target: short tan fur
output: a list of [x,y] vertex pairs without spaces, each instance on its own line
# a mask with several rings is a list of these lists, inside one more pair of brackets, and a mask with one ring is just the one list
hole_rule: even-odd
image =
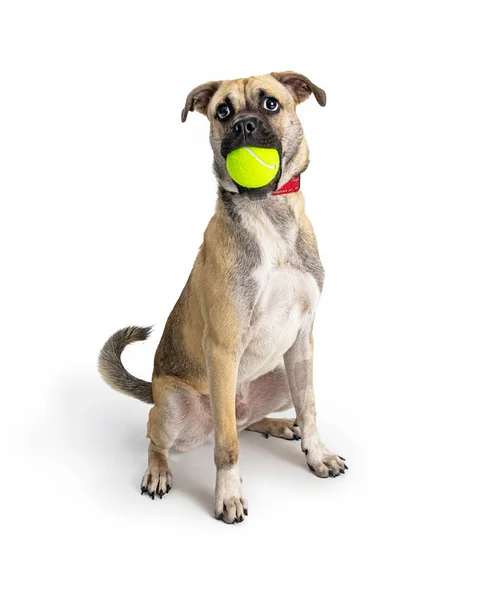
[[[187,98],[180,118],[185,122],[190,111],[205,114],[210,122],[210,138],[218,187],[216,211],[205,232],[203,242],[186,285],[168,319],[156,353],[151,384],[133,377],[123,367],[120,356],[127,343],[148,337],[149,328],[130,327],[116,333],[106,343],[100,354],[99,371],[112,387],[154,405],[150,412],[146,436],[150,439],[148,467],[141,484],[142,493],[162,497],[172,489],[172,475],[167,462],[170,449],[187,450],[214,436],[217,474],[214,509],[215,516],[228,523],[243,522],[248,510],[240,474],[238,432],[243,429],[301,442],[308,466],[319,477],[337,476],[347,469],[343,459],[326,449],[317,432],[313,382],[313,327],[315,310],[322,290],[324,275],[312,226],[304,211],[304,199],[302,191],[276,196],[272,193],[306,169],[309,161],[308,148],[296,110],[297,105],[312,95],[322,107],[327,102],[325,93],[302,74],[287,71],[232,81],[212,81],[194,88]],[[249,190],[235,184],[227,172],[225,157],[230,150],[245,145],[276,147],[281,157],[280,172],[270,185],[258,190]],[[297,419],[270,419],[267,415],[294,406]]]

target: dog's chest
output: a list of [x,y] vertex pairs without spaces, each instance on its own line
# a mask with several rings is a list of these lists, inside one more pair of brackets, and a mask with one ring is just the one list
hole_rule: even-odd
[[300,262],[295,255],[294,248],[288,241],[271,236],[266,240],[262,240],[262,262],[253,275],[258,290],[248,330],[245,334],[245,348],[239,367],[239,382],[253,379],[274,369],[281,361],[284,354],[294,343],[300,331],[311,328],[320,294],[318,284],[312,275],[301,267]]

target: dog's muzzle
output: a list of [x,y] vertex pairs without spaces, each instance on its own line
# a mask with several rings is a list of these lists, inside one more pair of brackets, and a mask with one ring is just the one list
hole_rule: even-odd
[[[282,145],[280,140],[276,134],[272,131],[268,124],[262,117],[255,114],[242,112],[236,115],[230,126],[226,135],[221,144],[221,153],[225,160],[228,154],[234,150],[246,146],[262,148],[275,148],[278,152],[281,162],[282,150]],[[281,175],[281,167],[273,180],[267,185],[261,188],[245,188],[236,183],[239,193],[247,196],[252,200],[260,200],[276,191]]]
[[225,137],[222,142],[221,148],[221,152],[224,158],[232,151],[245,146],[268,148],[275,148],[281,157],[282,151],[282,146],[280,141],[276,134],[272,131],[267,123],[262,118],[250,113],[244,114],[239,113],[232,122]]

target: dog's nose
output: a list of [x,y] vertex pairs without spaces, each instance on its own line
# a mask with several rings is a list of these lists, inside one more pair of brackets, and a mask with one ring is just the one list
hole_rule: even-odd
[[232,125],[234,133],[240,136],[248,137],[250,135],[256,130],[258,124],[256,118],[252,117],[246,117],[235,120]]

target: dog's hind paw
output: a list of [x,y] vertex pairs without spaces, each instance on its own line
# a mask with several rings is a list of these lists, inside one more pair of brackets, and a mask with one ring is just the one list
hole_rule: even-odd
[[278,418],[264,418],[259,421],[248,426],[245,430],[261,433],[267,438],[270,436],[290,440],[297,440],[301,439],[301,432],[295,420],[296,419]]
[[172,489],[172,472],[168,469],[152,469],[148,468],[143,477],[141,484],[141,494],[147,493],[151,499],[155,499],[155,495],[158,495],[160,499]]

